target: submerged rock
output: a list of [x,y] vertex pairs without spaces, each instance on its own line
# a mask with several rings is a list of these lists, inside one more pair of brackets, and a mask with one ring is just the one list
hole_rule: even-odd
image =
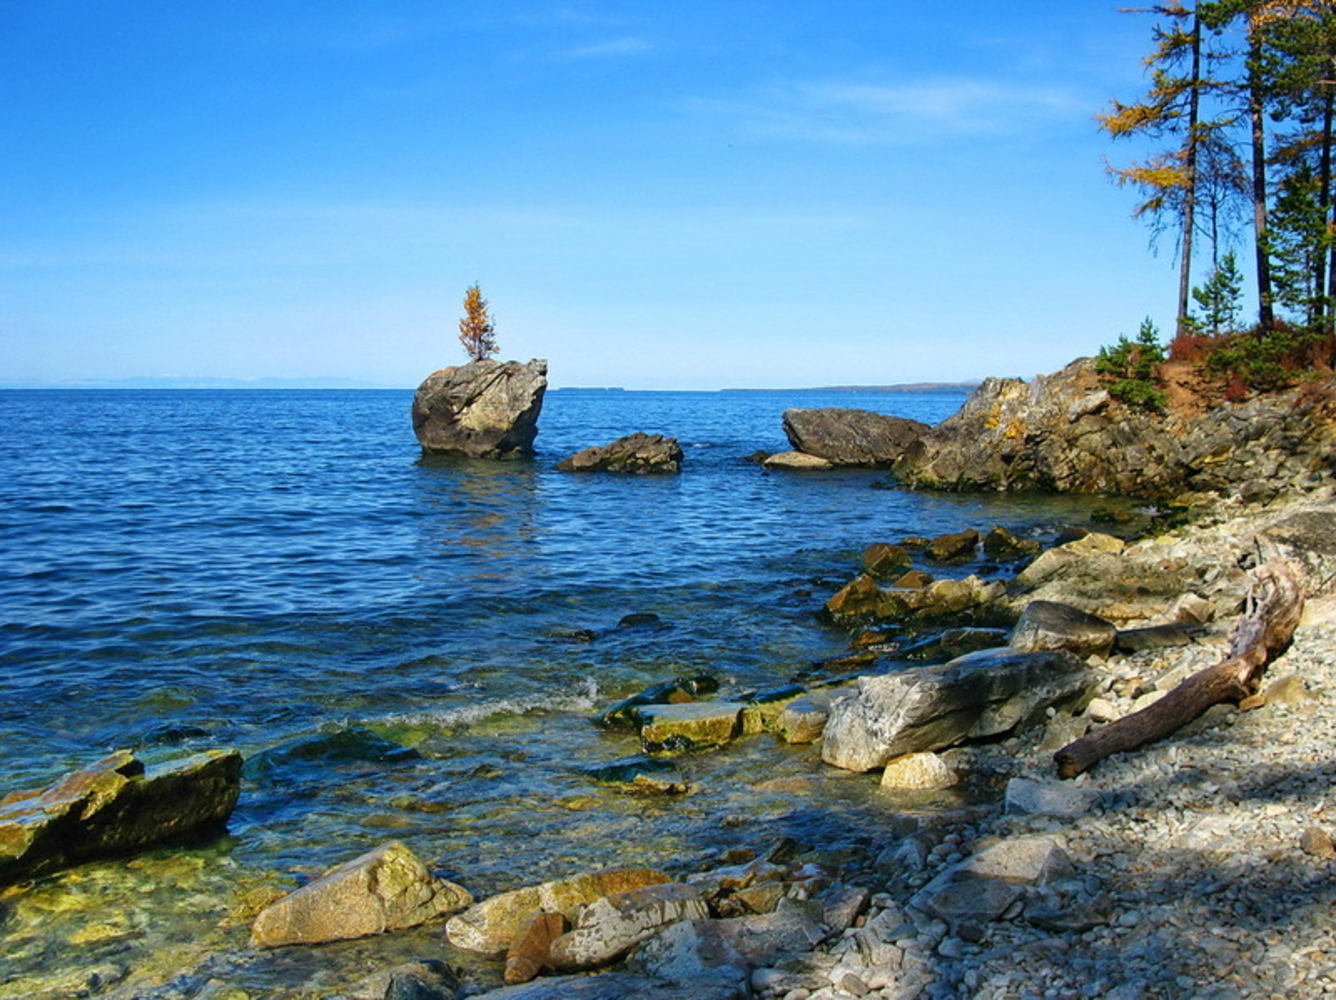
[[765,468],[798,471],[821,471],[833,468],[833,464],[826,459],[799,451],[788,451],[771,455],[765,458],[762,463]]
[[424,452],[478,458],[507,458],[531,453],[546,386],[547,361],[534,359],[526,364],[512,361],[503,363],[488,359],[436,371],[419,386],[412,404],[413,429]]
[[639,755],[583,768],[582,772],[598,783],[613,786],[618,790],[633,794],[684,794],[689,791],[689,786],[677,765],[671,761],[644,755]]
[[392,841],[330,871],[263,910],[252,924],[252,942],[261,947],[319,943],[357,938],[416,926],[440,915],[467,907],[474,899],[464,888],[433,877],[405,845]]
[[40,874],[96,858],[120,854],[223,827],[236,804],[240,790],[241,754],[232,750],[216,750],[148,768],[131,751],[118,751],[86,769],[75,771],[48,788],[11,793],[0,800],[0,883]]
[[679,473],[684,454],[676,439],[659,434],[647,434],[638,432],[619,439],[607,445],[587,448],[558,463],[557,469],[567,472],[607,472],[637,474]]

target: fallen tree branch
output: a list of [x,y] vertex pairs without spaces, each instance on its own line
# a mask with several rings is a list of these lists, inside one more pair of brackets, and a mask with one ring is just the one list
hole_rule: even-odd
[[1062,748],[1054,755],[1060,778],[1075,777],[1111,754],[1135,748],[1170,733],[1201,715],[1210,707],[1221,702],[1237,702],[1254,693],[1266,667],[1288,647],[1302,613],[1304,601],[1301,583],[1289,563],[1283,560],[1273,560],[1258,568],[1240,620],[1232,633],[1229,658],[1195,673],[1149,706],[1109,724]]

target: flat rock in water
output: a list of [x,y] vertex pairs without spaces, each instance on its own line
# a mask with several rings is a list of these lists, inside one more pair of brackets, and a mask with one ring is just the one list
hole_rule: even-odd
[[826,459],[798,451],[787,451],[768,456],[762,463],[765,468],[798,471],[821,471],[833,468],[832,463]]
[[405,845],[392,841],[330,871],[263,910],[252,924],[252,943],[262,947],[320,943],[357,938],[416,926],[440,915],[466,907],[474,901],[464,888],[433,877]]
[[640,735],[643,747],[650,752],[682,753],[715,748],[726,745],[741,733],[741,717],[745,705],[732,702],[692,702],[680,704],[646,706],[640,710]]
[[75,771],[48,788],[11,793],[0,800],[0,883],[49,872],[88,860],[125,853],[224,826],[239,797],[242,756],[234,750],[216,750],[148,768],[129,751],[118,751],[86,769]]
[[1097,681],[1083,660],[1068,651],[1017,653],[1006,650],[985,650],[963,656],[941,666],[913,668],[882,676],[860,677],[855,695],[833,702],[823,735],[822,756],[826,762],[851,770],[870,771],[903,754],[946,748],[970,739],[1002,734],[1041,717],[1048,706],[1079,701]]

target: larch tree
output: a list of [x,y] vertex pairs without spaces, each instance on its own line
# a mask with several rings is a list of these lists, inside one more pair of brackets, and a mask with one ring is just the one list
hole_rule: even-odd
[[475,283],[466,290],[464,301],[465,314],[459,323],[459,337],[462,345],[472,361],[482,361],[498,351],[494,330],[494,325],[488,309],[488,303],[482,296],[479,285]]
[[1202,93],[1213,84],[1204,69],[1200,11],[1173,0],[1150,9],[1167,20],[1155,28],[1156,50],[1144,61],[1151,72],[1151,87],[1143,99],[1129,105],[1114,101],[1110,112],[1097,116],[1101,128],[1115,138],[1173,138],[1175,145],[1166,152],[1130,166],[1108,168],[1119,185],[1132,184],[1146,195],[1134,211],[1135,217],[1149,217],[1156,233],[1168,223],[1178,228],[1180,271],[1176,332],[1181,335],[1190,329],[1189,303],[1202,149],[1219,124],[1201,122]]

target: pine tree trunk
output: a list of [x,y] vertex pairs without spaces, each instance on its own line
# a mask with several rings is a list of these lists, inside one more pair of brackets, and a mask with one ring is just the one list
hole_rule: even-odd
[[1250,28],[1249,55],[1249,114],[1251,129],[1252,167],[1252,189],[1256,260],[1256,273],[1259,307],[1259,324],[1264,331],[1274,329],[1273,291],[1271,279],[1267,232],[1266,142],[1261,74],[1262,51],[1259,29],[1253,24]]
[[1201,79],[1201,47],[1200,14],[1194,11],[1191,41],[1192,55],[1185,154],[1186,187],[1183,210],[1183,230],[1180,269],[1176,334],[1181,337],[1188,332],[1188,317],[1198,180],[1197,175],[1197,158],[1199,142],[1198,128]]

